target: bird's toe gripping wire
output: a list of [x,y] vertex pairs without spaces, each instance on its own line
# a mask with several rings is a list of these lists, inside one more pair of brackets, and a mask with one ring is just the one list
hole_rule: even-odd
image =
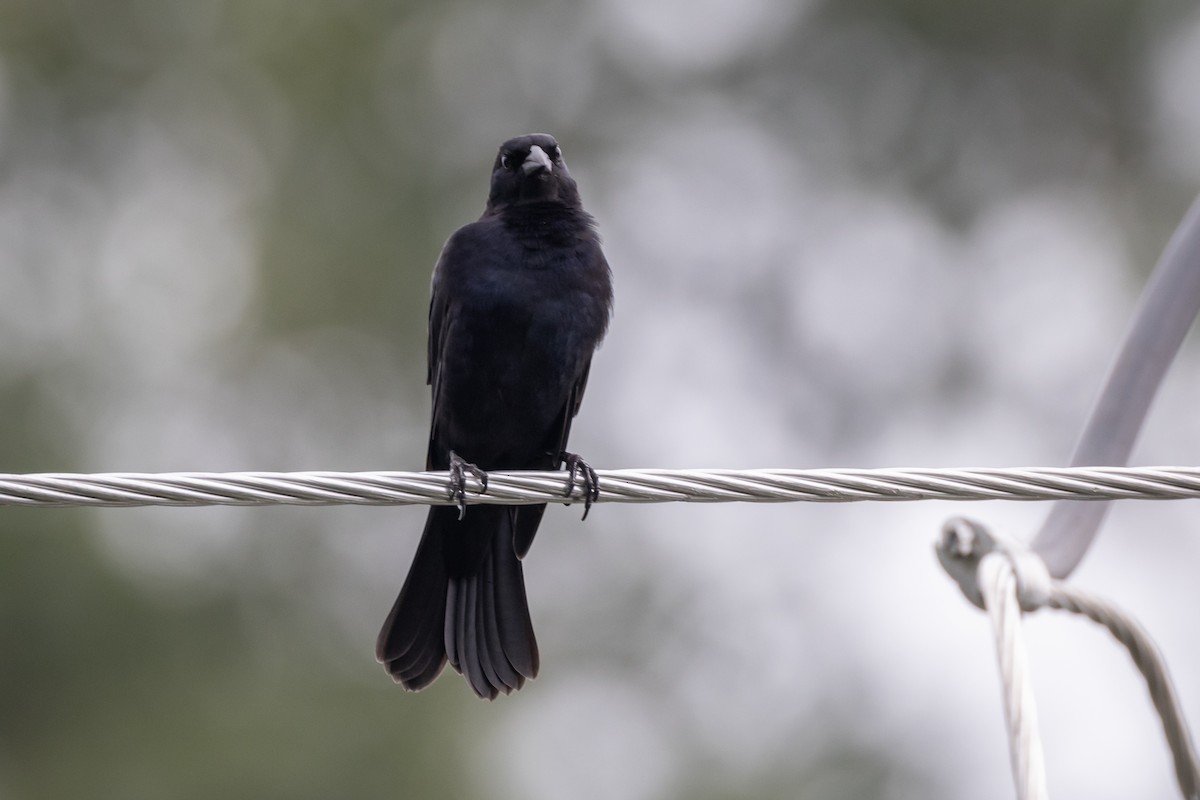
[[573,492],[577,484],[582,486],[583,490],[585,506],[582,519],[586,520],[592,504],[599,498],[599,479],[595,470],[577,454],[564,451],[560,455],[568,474],[568,478],[565,495],[569,497]]
[[459,520],[462,520],[466,512],[465,492],[466,488],[465,473],[469,472],[479,481],[481,494],[486,492],[488,487],[488,476],[486,472],[474,464],[464,460],[451,450],[449,468],[449,493],[451,498],[455,500],[459,513]]

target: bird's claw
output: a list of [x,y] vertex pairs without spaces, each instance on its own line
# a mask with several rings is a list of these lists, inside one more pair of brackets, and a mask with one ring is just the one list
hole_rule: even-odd
[[578,455],[564,451],[560,456],[568,473],[567,485],[565,495],[570,497],[578,483],[583,489],[585,506],[582,519],[586,520],[592,504],[599,498],[599,480],[596,471]]
[[480,493],[486,493],[488,486],[488,476],[486,472],[474,464],[464,460],[451,450],[449,468],[449,493],[459,511],[459,521],[464,518],[466,511],[465,492],[466,488],[465,473],[468,472],[478,480],[481,486]]

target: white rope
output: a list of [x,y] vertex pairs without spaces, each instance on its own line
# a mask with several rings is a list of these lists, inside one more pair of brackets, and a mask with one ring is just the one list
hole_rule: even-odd
[[[1157,499],[1200,498],[1200,467],[1091,467],[1085,468],[864,469],[646,470],[597,470],[600,492],[597,502],[829,502],[938,500]],[[320,472],[311,472],[0,474],[0,505],[33,506],[68,506],[339,505],[450,504],[447,472]],[[577,483],[568,498],[565,471],[490,472],[486,494],[475,477],[466,475],[466,503],[515,504],[583,501],[583,488]]]
[[1017,598],[1017,577],[1009,560],[1000,552],[992,552],[981,560],[978,570],[979,584],[992,624],[996,649],[1004,690],[1004,709],[1010,737],[1010,754],[1018,800],[1044,800],[1048,797],[1043,751],[1038,725],[1027,652],[1020,626],[1021,608]]
[[1145,679],[1172,753],[1177,781],[1184,799],[1200,800],[1200,764],[1178,700],[1164,662],[1156,646],[1139,624],[1114,606],[1052,578],[1045,564],[1035,552],[1015,543],[1001,540],[977,522],[957,517],[947,522],[936,550],[941,563],[971,601],[988,611],[992,624],[1003,685],[1013,773],[1019,800],[1044,800],[1047,796],[1044,762],[1026,650],[1020,627],[1020,613],[1047,606],[1079,613],[1105,626],[1127,649]]

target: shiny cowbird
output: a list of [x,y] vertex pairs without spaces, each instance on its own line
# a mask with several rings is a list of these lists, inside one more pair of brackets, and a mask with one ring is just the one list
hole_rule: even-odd
[[428,381],[432,390],[432,420],[425,468],[449,471],[458,505],[431,507],[411,569],[377,641],[377,657],[396,682],[413,691],[429,686],[448,660],[480,697],[490,699],[518,688],[538,673],[539,657],[527,602],[521,560],[529,550],[546,506],[464,505],[465,472],[473,474],[486,488],[486,470],[557,469],[566,462],[572,486],[581,477],[589,503],[597,489],[593,470],[564,448],[586,386],[593,352],[605,334],[612,305],[611,275],[590,215],[585,212],[556,140],[547,134],[528,134],[503,143],[494,162],[487,206],[481,218],[455,232],[445,245],[433,273],[428,339]]

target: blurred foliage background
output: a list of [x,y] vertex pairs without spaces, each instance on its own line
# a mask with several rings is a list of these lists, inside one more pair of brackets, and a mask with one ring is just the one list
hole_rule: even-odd
[[[444,237],[482,210],[493,149],[508,136],[540,129],[557,135],[604,236],[617,283],[617,319],[597,359],[573,444],[597,466],[970,466],[1062,463],[1154,260],[1200,183],[1200,12],[1185,0],[795,0],[427,2],[247,0],[0,0],[0,471],[412,469],[422,465],[427,409],[424,343],[429,274]],[[373,661],[373,638],[405,573],[423,509],[0,510],[0,798],[757,798],[1011,798],[998,687],[986,625],[937,570],[929,545],[948,513],[974,513],[1013,536],[1030,532],[1045,506],[921,504],[839,507],[600,507],[580,526],[577,509],[552,509],[526,567],[544,674],[516,696],[482,704],[451,674],[420,696],[399,691]],[[1085,625],[1042,615],[1030,625],[1052,792],[1096,798],[1173,796],[1169,759],[1142,689],[1122,653]],[[1187,610],[1198,605],[1196,504],[1122,504],[1077,579],[1131,608],[1160,640],[1193,721],[1200,717],[1200,643]],[[1174,370],[1136,457],[1142,463],[1197,464],[1200,357],[1193,341]]]

